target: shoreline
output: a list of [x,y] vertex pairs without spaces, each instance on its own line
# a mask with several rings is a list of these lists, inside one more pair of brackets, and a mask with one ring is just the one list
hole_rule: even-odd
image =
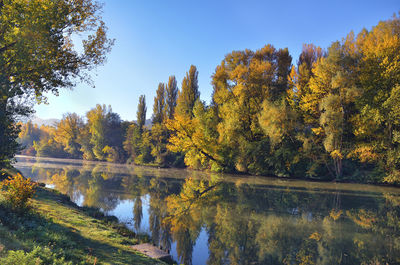
[[115,163],[104,161],[95,161],[79,159],[59,158],[30,156],[22,155],[15,155],[16,158],[32,159],[38,162],[44,162],[49,161],[49,164],[55,164],[52,162],[68,163],[69,166],[70,163],[80,165],[84,164],[91,165],[111,166],[124,169],[129,168],[141,170],[145,172],[154,170],[161,171],[169,171],[176,172],[178,176],[185,175],[186,172],[202,175],[213,175],[231,179],[246,179],[252,182],[264,182],[261,180],[270,180],[294,182],[301,181],[318,184],[332,183],[337,184],[371,185],[376,187],[399,188],[400,185],[384,183],[351,181],[347,179],[341,180],[334,180],[299,177],[282,177],[274,175],[254,175],[246,173],[229,173],[215,172],[204,170],[198,170],[187,168],[176,168],[172,167],[168,168],[164,167],[159,167],[148,165],[139,165],[123,163]]
[[166,264],[158,260],[152,259],[132,249],[133,245],[140,243],[135,233],[130,230],[114,216],[106,216],[99,209],[90,207],[81,207],[71,201],[69,197],[54,189],[45,188],[39,186],[34,196],[30,201],[30,207],[28,211],[17,213],[8,208],[0,190],[0,261],[7,258],[10,253],[17,253],[22,256],[36,255],[42,259],[44,255],[54,261],[61,259],[66,262],[90,264]]

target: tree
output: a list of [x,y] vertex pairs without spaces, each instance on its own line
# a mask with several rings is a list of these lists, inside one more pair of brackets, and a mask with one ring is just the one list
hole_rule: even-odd
[[141,133],[138,125],[134,123],[128,127],[126,135],[125,140],[123,143],[124,150],[127,152],[128,158],[128,162],[133,162],[140,153],[141,135]]
[[152,147],[151,140],[151,136],[150,131],[145,128],[146,115],[147,109],[145,99],[145,95],[140,95],[139,100],[137,111],[137,124],[132,124],[128,129],[126,138],[124,142],[124,148],[127,152],[129,157],[129,161],[135,162],[137,164],[149,163],[152,159],[151,152]]
[[29,121],[25,123],[19,123],[20,127],[20,131],[18,137],[18,142],[21,146],[22,150],[22,154],[29,155],[35,155],[33,146],[33,142],[37,142],[40,140],[41,132],[37,125],[32,123],[33,122]]
[[192,65],[183,80],[181,90],[178,94],[176,112],[180,115],[191,117],[193,116],[193,108],[196,101],[200,96],[198,84],[198,72],[196,66]]
[[204,103],[197,99],[193,111],[193,118],[189,118],[181,115],[175,115],[175,119],[172,121],[167,123],[167,127],[171,130],[172,134],[169,140],[168,150],[175,152],[185,152],[185,164],[191,168],[198,169],[207,169],[220,170],[224,165],[224,158],[219,154],[218,135],[216,128],[216,116],[213,108],[207,108]]
[[68,113],[64,114],[63,118],[57,125],[54,138],[56,142],[60,143],[64,146],[64,150],[73,158],[81,158],[81,150],[80,152],[81,147],[78,141],[79,134],[84,125],[82,118],[75,113]]
[[[95,108],[91,110],[87,113],[89,136],[89,143],[91,147],[87,147],[93,154],[95,159],[100,160],[107,160],[111,162],[120,162],[124,160],[124,155],[122,154],[123,142],[123,131],[121,125],[121,120],[118,114],[112,112],[111,106],[105,107],[107,106],[97,104]],[[90,157],[89,153],[86,157]]]
[[400,81],[400,56],[399,52],[400,46],[400,19],[397,15],[391,19],[381,22],[370,31],[364,30],[358,34],[356,41],[356,46],[360,56],[358,80],[362,96],[358,98],[355,103],[358,112],[354,118],[354,134],[356,137],[356,145],[352,153],[352,157],[370,166],[371,164],[376,165],[375,172],[378,176],[386,175],[384,180],[390,183],[400,183],[400,127],[398,122],[399,112],[398,108],[400,97],[399,91]]
[[314,77],[313,68],[321,58],[326,57],[326,53],[321,48],[311,44],[304,44],[297,63],[297,67],[293,66],[288,78],[287,102],[291,107],[292,111],[296,114],[296,126],[295,131],[291,134],[292,139],[296,139],[300,141],[302,145],[296,150],[303,161],[304,168],[302,170],[306,175],[314,177],[317,175],[326,175],[324,162],[321,159],[320,154],[324,152],[321,141],[314,133],[311,129],[310,123],[317,124],[318,122],[318,117],[308,110],[305,106],[306,102],[304,99],[310,91],[310,79]]
[[137,111],[137,123],[140,132],[143,132],[143,128],[145,124],[146,119],[146,115],[147,109],[145,99],[145,95],[141,95],[139,98],[139,101]]
[[177,103],[177,99],[178,91],[177,82],[175,76],[170,76],[165,90],[166,92],[166,100],[165,107],[166,111],[166,116],[168,119],[172,119],[175,112],[175,108]]
[[234,51],[227,55],[215,71],[212,78],[213,90],[213,104],[219,120],[217,127],[219,144],[225,157],[230,159],[224,163],[232,170],[255,173],[276,173],[270,171],[268,167],[270,154],[268,139],[260,125],[259,118],[266,100],[270,103],[280,100],[285,97],[288,87],[288,83],[285,79],[289,73],[291,62],[291,57],[286,49],[277,50],[271,45],[267,45],[256,51],[247,50],[241,51]]
[[105,160],[105,155],[103,152],[103,150],[106,145],[106,117],[108,110],[106,106],[104,105],[97,104],[96,107],[91,110],[86,114],[87,118],[89,131],[90,135],[90,143],[92,146],[92,150],[94,157],[98,160]]
[[[309,113],[310,118],[306,120],[306,124],[311,128],[314,140],[324,147],[324,151],[320,152],[319,160],[323,162],[337,180],[343,176],[343,160],[350,151],[353,142],[352,126],[351,121],[356,111],[354,107],[354,102],[360,93],[357,87],[358,59],[355,46],[354,34],[350,33],[344,41],[340,42],[335,42],[330,46],[326,57],[321,58],[314,64],[313,71],[313,75],[310,79],[309,84],[309,91],[302,96],[300,103],[300,108],[305,112]],[[325,152],[330,155],[327,157]]]
[[198,73],[196,67],[192,65],[182,82],[182,89],[178,95],[176,110],[173,120],[168,120],[166,125],[170,133],[168,149],[173,152],[183,152],[185,155],[185,164],[198,169],[211,168],[213,163],[222,163],[217,154],[211,153],[209,149],[214,151],[218,147],[215,144],[216,137],[213,129],[208,126],[215,124],[209,116],[214,114],[212,109],[206,110],[204,103],[200,101],[200,93],[198,89]]
[[[90,82],[88,71],[105,62],[105,54],[110,51],[113,41],[108,39],[106,33],[107,29],[99,14],[101,6],[92,0],[72,1],[54,1],[50,0],[38,1],[23,0],[19,1],[7,1],[0,2],[0,129],[0,136],[1,142],[0,157],[1,161],[5,161],[13,156],[16,150],[15,140],[19,129],[14,124],[17,115],[26,115],[30,113],[32,104],[27,104],[35,99],[39,103],[45,100],[44,92],[51,92],[57,95],[60,88],[72,88],[78,79]],[[72,37],[78,33],[82,38],[82,49],[76,49]]]
[[34,141],[33,145],[36,152],[36,156],[41,157],[51,157],[62,158],[67,156],[67,154],[64,150],[64,146],[60,143],[59,143],[54,140],[55,136],[55,132],[56,130],[54,127],[50,126],[41,126],[40,129],[40,140],[38,141]]
[[162,123],[164,121],[165,117],[165,84],[163,83],[159,83],[158,88],[156,92],[156,97],[154,97],[153,112],[153,116],[152,121],[153,125],[158,123]]

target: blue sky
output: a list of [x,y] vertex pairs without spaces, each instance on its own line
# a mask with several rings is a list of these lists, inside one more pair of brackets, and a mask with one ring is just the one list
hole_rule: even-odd
[[154,96],[159,82],[167,82],[169,75],[176,75],[179,87],[184,76],[191,64],[196,65],[199,72],[199,86],[202,100],[209,102],[212,91],[211,78],[216,66],[220,64],[226,54],[234,50],[258,49],[269,43],[278,48],[288,47],[295,64],[303,43],[311,43],[326,48],[334,41],[343,38],[352,30],[357,34],[363,27],[370,29],[381,20],[386,20],[400,10],[400,0],[362,1],[259,1],[252,0],[240,1],[192,1],[162,0],[158,1],[122,0],[107,0],[103,9],[103,18],[109,29],[109,36],[116,41],[105,65],[92,72],[95,88],[79,83],[74,90],[61,90],[59,96],[48,95],[48,105],[39,105],[35,107],[36,115],[41,118],[61,118],[63,113],[75,112],[82,116],[98,103],[112,106],[113,111],[119,114],[123,120],[136,120],[138,97],[145,93],[148,108],[147,117],[151,117]]

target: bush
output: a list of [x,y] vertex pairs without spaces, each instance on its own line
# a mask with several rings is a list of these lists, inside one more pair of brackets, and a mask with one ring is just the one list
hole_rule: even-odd
[[36,188],[37,184],[31,181],[30,178],[26,179],[19,173],[13,177],[9,177],[0,184],[0,188],[4,190],[3,196],[4,196],[8,203],[10,203],[13,209],[19,210],[24,209],[27,207],[28,200],[33,197],[34,193],[36,192]]
[[0,259],[0,264],[5,265],[37,265],[41,264],[64,265],[71,265],[71,262],[66,262],[64,258],[57,258],[55,254],[54,254],[47,248],[36,247],[30,252],[25,252],[21,250],[15,251],[9,251],[6,256]]

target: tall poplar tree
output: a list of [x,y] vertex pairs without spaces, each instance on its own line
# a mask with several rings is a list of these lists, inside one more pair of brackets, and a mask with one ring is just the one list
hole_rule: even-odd
[[198,84],[198,72],[196,66],[192,65],[187,73],[182,82],[182,86],[181,90],[178,94],[177,104],[176,108],[176,112],[184,116],[193,117],[193,108],[197,99],[201,96],[200,95]]
[[163,83],[159,83],[158,88],[156,92],[156,97],[154,97],[153,114],[152,123],[154,124],[158,123],[162,123],[165,117],[165,84]]
[[143,132],[143,128],[145,124],[147,108],[145,100],[145,95],[141,95],[139,98],[138,108],[137,109],[137,124],[139,128],[140,132]]
[[170,76],[166,88],[166,107],[165,105],[166,112],[166,116],[168,119],[172,119],[175,112],[175,108],[177,103],[178,90],[177,83],[175,76]]

